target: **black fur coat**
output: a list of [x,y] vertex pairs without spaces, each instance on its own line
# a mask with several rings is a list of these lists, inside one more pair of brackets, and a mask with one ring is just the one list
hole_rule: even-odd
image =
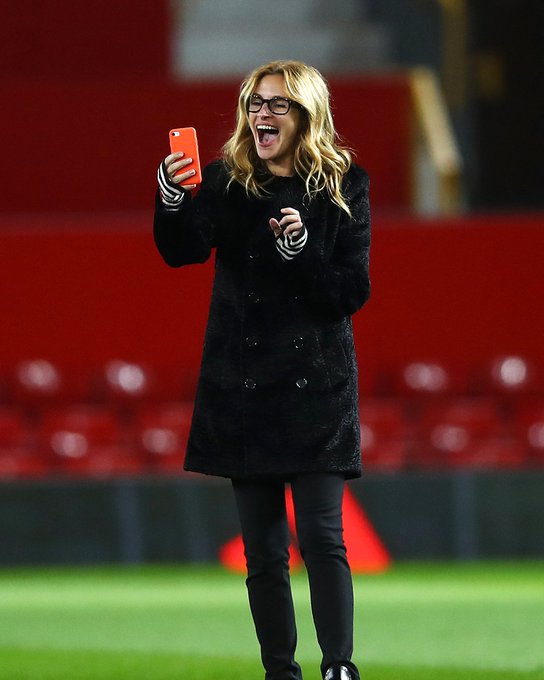
[[[216,248],[215,276],[192,425],[185,465],[187,470],[228,477],[286,477],[301,472],[331,471],[343,473],[346,478],[360,476],[360,459],[357,368],[350,318],[369,298],[368,260],[370,240],[370,223],[367,173],[353,164],[344,179],[343,193],[353,213],[351,218],[322,194],[308,203],[300,178],[272,178],[269,199],[249,198],[242,186],[233,182],[227,191],[227,173],[219,160],[206,167],[201,188],[194,199],[187,193],[179,212],[166,212],[157,194],[154,228],[155,243],[166,263],[172,267],[205,262]],[[308,231],[308,240],[302,251],[288,262],[280,257],[268,221],[271,216],[281,219],[281,207],[297,208]]]

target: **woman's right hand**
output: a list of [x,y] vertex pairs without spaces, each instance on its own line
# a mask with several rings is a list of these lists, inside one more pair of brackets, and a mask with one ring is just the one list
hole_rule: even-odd
[[177,152],[169,155],[163,161],[168,181],[175,186],[180,186],[184,189],[190,190],[196,188],[197,184],[185,184],[195,173],[194,169],[181,173],[178,175],[174,176],[179,170],[192,163],[193,159],[189,157],[185,159],[183,152]]
[[181,169],[192,162],[192,158],[184,158],[183,152],[177,152],[169,155],[163,160],[159,166],[157,173],[157,180],[159,185],[161,198],[163,205],[169,210],[176,210],[181,206],[186,190],[190,190],[195,188],[196,184],[181,184],[194,175],[194,170],[190,170],[179,174],[178,176],[173,176]]

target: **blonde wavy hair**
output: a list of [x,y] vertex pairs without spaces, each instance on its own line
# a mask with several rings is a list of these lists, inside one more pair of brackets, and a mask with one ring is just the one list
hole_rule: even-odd
[[341,186],[343,176],[351,165],[351,155],[347,148],[341,146],[334,125],[330,104],[330,93],[326,81],[317,69],[298,61],[274,61],[253,71],[241,86],[237,109],[235,130],[223,147],[223,157],[230,174],[230,182],[236,181],[243,185],[248,193],[261,198],[268,193],[266,189],[267,181],[264,164],[258,156],[249,122],[248,108],[249,100],[263,77],[269,75],[282,75],[289,98],[300,105],[300,118],[299,139],[295,150],[294,163],[295,171],[305,182],[307,195],[310,199],[325,190],[332,201],[349,214],[350,210],[342,195]]

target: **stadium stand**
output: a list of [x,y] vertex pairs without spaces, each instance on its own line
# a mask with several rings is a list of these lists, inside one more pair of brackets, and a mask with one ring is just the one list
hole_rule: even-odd
[[361,436],[361,448],[364,459],[365,469],[392,472],[400,471],[408,467],[408,451],[413,435],[412,431],[413,427],[409,420],[406,400],[399,398],[374,398],[363,399],[360,408]]
[[[0,45],[4,129],[12,131],[2,144],[6,166],[0,220],[0,317],[6,323],[0,353],[0,477],[6,479],[53,475],[137,475],[145,473],[181,474],[207,311],[213,264],[175,271],[166,268],[154,250],[150,232],[156,165],[167,145],[166,131],[180,122],[198,120],[203,162],[215,157],[231,126],[238,80],[174,83],[168,72],[167,40],[168,2],[158,2],[134,15],[127,0],[93,6],[61,0],[30,10],[28,3],[13,4],[0,17],[10,39]],[[544,394],[541,320],[535,316],[535,300],[544,299],[541,260],[544,244],[542,216],[517,214],[419,218],[408,214],[411,198],[412,115],[409,80],[405,72],[331,79],[337,127],[370,172],[373,212],[372,299],[354,323],[360,365],[362,443],[367,469],[391,473],[421,467],[508,467],[544,465]],[[45,170],[29,192],[26,181],[29,157]],[[23,51],[16,40],[23,29],[28,36]],[[136,23],[126,22],[127,11]]]
[[77,475],[106,476],[122,474],[137,474],[144,471],[144,465],[138,451],[132,444],[125,427],[114,411],[106,406],[80,404],[45,411],[40,420],[38,444],[44,456],[50,460],[52,470],[61,474]]
[[165,402],[137,409],[134,415],[134,433],[137,444],[145,454],[150,469],[155,472],[181,474],[189,432],[193,408],[192,402]]

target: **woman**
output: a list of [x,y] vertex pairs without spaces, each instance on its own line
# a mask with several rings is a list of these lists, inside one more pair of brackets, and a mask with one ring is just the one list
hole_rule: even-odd
[[291,484],[300,550],[308,571],[313,615],[322,655],[321,670],[325,680],[358,680],[360,674],[351,659],[353,643],[353,597],[351,576],[342,535],[341,505],[345,480],[360,475],[357,370],[350,317],[369,299],[368,257],[370,234],[367,173],[352,163],[349,153],[338,144],[331,114],[328,87],[317,70],[297,61],[273,62],[255,70],[243,84],[239,98],[235,131],[224,146],[222,159],[206,166],[198,195],[190,196],[192,171],[180,172],[192,160],[180,154],[169,154],[159,168],[154,232],[156,244],[166,263],[173,267],[206,261],[215,247],[215,277],[185,469],[231,478],[241,523],[248,572],[247,589],[267,680],[300,680],[301,670],[295,659],[296,631],[288,568],[289,537],[285,506],[285,483]]

